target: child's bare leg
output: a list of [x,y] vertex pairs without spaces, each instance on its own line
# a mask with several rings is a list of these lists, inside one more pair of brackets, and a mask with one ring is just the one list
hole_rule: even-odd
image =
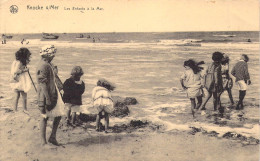
[[193,117],[194,117],[195,111],[194,113],[194,109],[196,106],[195,98],[190,98],[191,104],[191,109]]
[[199,109],[202,103],[202,96],[198,96],[200,97],[197,97],[198,102],[196,108],[197,109]]
[[26,93],[22,91],[21,93],[23,100],[23,106],[24,110],[28,111],[27,110],[27,93]]
[[20,97],[20,92],[19,91],[15,91],[15,95],[14,106],[14,110],[17,111],[18,102]]
[[233,100],[231,88],[228,88],[227,90],[230,100],[230,101],[233,106],[234,102]]
[[217,92],[213,92],[213,100],[214,110],[215,112],[218,108],[218,97],[217,99],[218,95],[217,97]]
[[76,116],[76,112],[72,112],[72,123],[75,124]]
[[[41,139],[42,145],[43,145],[47,144],[46,137],[46,130],[47,122],[48,118],[42,116],[40,122],[40,127]],[[42,115],[45,115],[46,111],[45,113],[45,107],[39,107],[40,110]]]
[[107,112],[105,112],[105,129],[106,133],[109,127],[109,116]]
[[99,112],[96,117],[96,130],[100,130],[99,124],[100,126],[100,121],[101,113],[103,112]]
[[208,93],[207,97],[203,103],[201,110],[205,110],[206,108],[205,107],[207,103],[212,96],[212,92],[208,92]]
[[52,131],[50,137],[48,141],[53,144],[58,146],[59,145],[56,139],[56,134],[60,120],[61,120],[61,119],[60,115],[59,117],[55,117],[53,123]]
[[71,122],[70,121],[70,119],[71,115],[70,117],[71,112],[70,108],[67,112],[67,123]]

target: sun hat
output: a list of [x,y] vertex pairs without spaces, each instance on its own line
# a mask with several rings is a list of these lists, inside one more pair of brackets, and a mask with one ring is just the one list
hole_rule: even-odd
[[50,57],[55,55],[53,54],[55,54],[57,50],[54,45],[45,45],[47,46],[43,46],[40,51],[40,55],[43,56],[49,56]]

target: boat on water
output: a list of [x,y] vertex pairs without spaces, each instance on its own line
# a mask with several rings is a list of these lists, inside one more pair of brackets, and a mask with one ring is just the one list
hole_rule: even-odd
[[58,39],[60,37],[58,36],[53,34],[43,33],[42,37],[45,39]]
[[12,39],[13,36],[12,35],[8,35],[2,34],[2,38],[8,39]]

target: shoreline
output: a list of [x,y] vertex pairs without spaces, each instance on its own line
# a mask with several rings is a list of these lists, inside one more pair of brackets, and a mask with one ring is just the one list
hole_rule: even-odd
[[[14,112],[8,108],[1,108],[0,111],[2,117],[0,121],[0,135],[1,133],[0,145],[2,145],[0,149],[0,160],[16,160],[18,157],[20,161],[30,161],[75,160],[126,160],[191,160],[235,160],[239,161],[248,160],[259,160],[259,140],[251,136],[245,136],[240,133],[234,133],[229,126],[219,126],[219,128],[211,128],[219,125],[211,126],[207,130],[207,125],[200,122],[199,117],[191,123],[181,124],[175,124],[175,129],[169,129],[164,125],[156,121],[147,120],[147,125],[144,121],[144,117],[136,118],[131,117],[123,122],[119,120],[121,118],[111,118],[111,125],[112,133],[95,132],[95,122],[85,122],[80,126],[73,127],[66,126],[64,116],[62,119],[57,134],[57,139],[62,145],[57,147],[48,143],[48,147],[41,147],[39,139],[39,113],[37,108],[29,107],[29,115],[25,114],[20,107],[19,112]],[[50,134],[51,126],[52,121],[48,121],[47,130],[47,134]],[[140,121],[135,127],[128,122],[133,120],[137,122]],[[221,133],[220,128],[228,129],[225,133]]]

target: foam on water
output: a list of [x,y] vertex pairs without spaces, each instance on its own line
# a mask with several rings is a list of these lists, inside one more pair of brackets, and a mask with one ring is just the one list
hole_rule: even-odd
[[193,122],[195,123],[191,123],[190,126],[199,128],[202,127],[203,127],[204,130],[209,131],[216,131],[218,132],[220,137],[222,137],[225,133],[230,132],[237,133],[243,135],[247,137],[251,137],[258,138],[259,140],[260,132],[260,126],[256,124],[255,125],[251,124],[250,126],[248,125],[251,128],[234,128],[228,127],[218,126],[211,124],[207,124],[199,122]]

